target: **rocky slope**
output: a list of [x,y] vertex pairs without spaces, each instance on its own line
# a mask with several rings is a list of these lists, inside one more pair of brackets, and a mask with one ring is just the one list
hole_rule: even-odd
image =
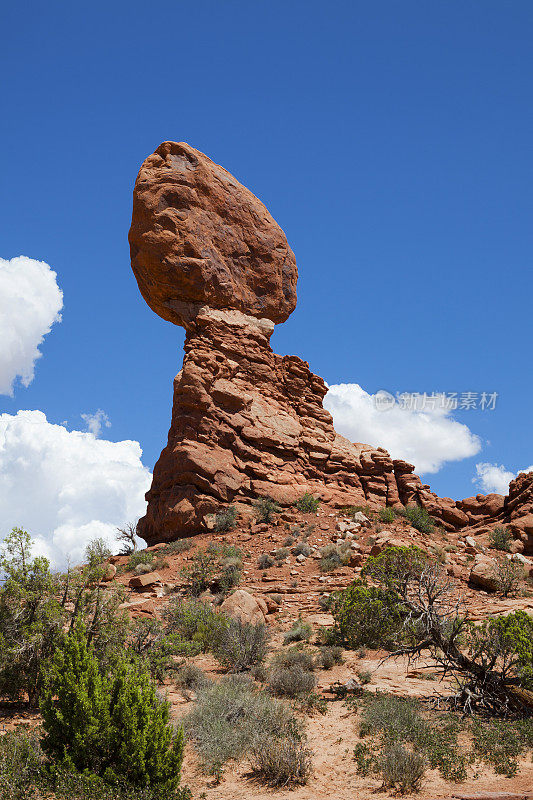
[[533,476],[517,479],[507,500],[498,495],[481,495],[458,502],[437,496],[414,474],[414,466],[392,458],[383,448],[350,442],[335,432],[330,414],[322,406],[326,385],[299,357],[275,355],[268,342],[276,324],[285,321],[295,307],[297,272],[294,256],[283,233],[262,203],[228,172],[185,143],[165,142],[142,165],[135,184],[130,242],[132,267],[145,302],[160,316],[186,329],[184,365],[174,381],[174,400],[168,442],[155,466],[147,513],[138,526],[141,534],[150,544],[186,536],[204,529],[208,515],[229,503],[247,503],[259,496],[268,496],[287,506],[307,491],[334,507],[368,502],[373,507],[418,502],[449,531],[503,519],[511,519],[514,532],[531,548]]

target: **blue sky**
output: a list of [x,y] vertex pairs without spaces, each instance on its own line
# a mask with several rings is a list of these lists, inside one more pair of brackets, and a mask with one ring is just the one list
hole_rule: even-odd
[[45,338],[32,383],[0,398],[0,414],[40,409],[50,421],[85,431],[81,415],[104,409],[112,425],[100,434],[111,441],[136,440],[143,447],[143,462],[150,470],[166,439],[170,419],[172,378],[181,366],[183,331],[156,317],[143,302],[130,269],[127,239],[133,183],[141,161],[166,139],[185,140],[223,165],[263,200],[286,233],[299,264],[298,307],[288,322],[277,328],[272,341],[275,351],[300,355],[331,384],[358,383],[367,392],[499,392],[495,411],[462,411],[453,415],[481,439],[481,451],[425,477],[439,494],[457,498],[472,494],[476,462],[498,463],[513,472],[532,463],[531,406],[533,379],[531,364],[532,51],[533,5],[526,1],[368,2],[241,1],[65,3],[49,3],[3,4],[0,235],[0,257],[7,260],[20,255],[49,263],[65,296],[61,320]]

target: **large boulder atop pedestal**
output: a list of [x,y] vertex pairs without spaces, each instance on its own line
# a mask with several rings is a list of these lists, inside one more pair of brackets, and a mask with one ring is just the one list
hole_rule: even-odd
[[188,328],[201,306],[216,309],[234,309],[257,318],[267,318],[276,323],[285,321],[296,306],[297,269],[295,259],[284,234],[263,204],[227,171],[187,143],[163,142],[142,164],[135,184],[132,223],[129,236],[132,267],[142,294],[149,306],[164,319]]

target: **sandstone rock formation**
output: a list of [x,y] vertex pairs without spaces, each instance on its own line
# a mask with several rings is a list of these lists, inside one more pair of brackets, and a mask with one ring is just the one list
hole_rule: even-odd
[[[331,415],[321,406],[327,387],[298,356],[276,356],[268,343],[276,323],[285,321],[295,307],[297,272],[294,256],[283,233],[261,202],[228,172],[185,143],[164,142],[142,165],[135,184],[130,242],[132,267],[145,302],[160,316],[186,329],[184,366],[175,379],[172,419],[167,443],[155,467],[146,516],[139,523],[139,532],[151,544],[194,534],[203,529],[205,516],[232,502],[249,502],[259,496],[269,496],[282,504],[290,504],[307,491],[336,506],[364,503],[393,506],[418,501],[450,531],[503,512],[503,499],[496,495],[480,496],[457,503],[448,498],[438,498],[414,473],[413,465],[391,458],[383,448],[352,443],[334,431]],[[532,492],[520,484],[517,493]]]

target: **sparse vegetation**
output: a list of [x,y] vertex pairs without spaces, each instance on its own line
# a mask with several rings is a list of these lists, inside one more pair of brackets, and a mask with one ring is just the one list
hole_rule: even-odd
[[214,532],[226,532],[232,530],[235,526],[237,515],[237,508],[233,505],[231,505],[226,508],[221,510],[215,515],[214,528]]
[[212,605],[196,600],[185,600],[177,598],[167,605],[164,614],[164,620],[169,633],[177,634],[183,639],[198,647],[198,651],[207,652],[215,647],[222,631],[228,624],[228,618],[220,612],[213,609]]
[[395,520],[396,516],[392,508],[387,506],[379,510],[378,514],[378,518],[380,522],[385,523],[391,523]]
[[489,546],[494,549],[505,552],[509,552],[511,543],[513,539],[512,535],[506,526],[496,526],[488,533],[489,542]]
[[283,641],[284,644],[301,641],[309,641],[312,635],[312,627],[310,623],[302,620],[303,619],[298,619],[292,626],[290,630],[285,633]]
[[262,553],[257,560],[257,565],[259,569],[263,570],[271,568],[274,565],[275,561],[273,557],[266,553]]
[[253,504],[258,522],[263,523],[269,523],[273,520],[274,516],[280,512],[280,506],[271,498],[267,497],[263,497],[257,499]]
[[318,662],[321,667],[326,670],[331,669],[334,665],[342,663],[343,659],[343,649],[338,646],[324,646],[319,649]]
[[493,570],[494,577],[498,590],[502,597],[507,597],[517,592],[520,582],[524,577],[524,571],[522,566],[507,558],[496,560]]
[[[231,676],[224,680],[199,690],[197,703],[185,720],[185,726],[200,757],[201,765],[205,772],[220,778],[225,765],[230,761],[238,762],[245,758],[255,758],[255,754],[274,741],[296,738],[304,744],[305,740],[301,726],[287,705],[254,687],[250,680],[242,676]],[[273,777],[268,775],[269,782]]]
[[154,556],[153,552],[146,550],[134,550],[129,557],[127,563],[127,569],[130,571],[134,571],[137,566],[142,564],[146,564],[151,565],[154,560]]
[[305,513],[316,513],[320,504],[320,500],[318,498],[314,498],[309,492],[305,492],[295,503],[296,507],[300,512]]
[[350,550],[349,542],[347,542],[342,545],[336,545],[332,544],[324,546],[320,550],[321,559],[319,563],[320,569],[323,573],[331,572],[338,568],[347,564],[349,560]]
[[213,653],[216,659],[227,669],[232,672],[241,672],[249,669],[263,662],[268,650],[269,633],[265,625],[261,623],[253,624],[244,622],[239,618],[229,620],[228,624],[220,629],[213,647]]
[[291,550],[292,554],[296,556],[300,555],[304,555],[306,558],[310,556],[312,552],[310,545],[306,541],[301,541],[294,545]]
[[422,506],[415,504],[409,505],[402,509],[398,509],[397,513],[407,519],[411,525],[413,527],[421,533],[430,534],[434,531],[435,525],[434,521],[428,513]]

